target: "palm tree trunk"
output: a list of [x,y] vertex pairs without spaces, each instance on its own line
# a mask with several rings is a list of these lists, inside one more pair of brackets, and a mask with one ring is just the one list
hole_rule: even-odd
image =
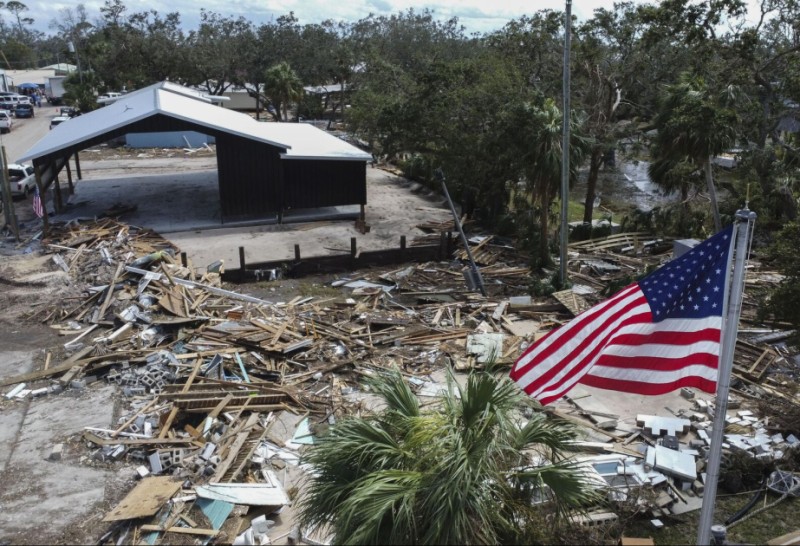
[[586,193],[583,220],[584,224],[589,224],[592,222],[594,201],[596,196],[596,187],[600,166],[602,162],[603,151],[601,147],[597,147],[592,150],[590,161],[590,168],[587,180],[587,189]]
[[704,163],[704,168],[708,190],[711,202],[712,212],[714,218],[715,232],[722,231],[721,222],[720,218],[716,192],[714,183],[712,170],[711,157],[709,156]]
[[549,243],[548,239],[549,233],[549,223],[550,199],[548,195],[545,195],[541,205],[540,229],[539,242],[539,267],[545,267],[550,265]]

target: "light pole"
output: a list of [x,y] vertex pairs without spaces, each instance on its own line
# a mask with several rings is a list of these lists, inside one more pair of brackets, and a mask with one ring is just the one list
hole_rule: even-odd
[[83,84],[81,65],[78,50],[74,43],[75,42],[71,40],[67,42],[68,48],[70,52],[75,54],[77,66],[79,74],[79,79],[81,84]]
[[569,175],[570,140],[570,51],[571,29],[571,0],[566,0],[564,49],[563,72],[563,116],[562,165],[561,198],[560,262],[560,278],[563,290],[567,282],[568,213]]

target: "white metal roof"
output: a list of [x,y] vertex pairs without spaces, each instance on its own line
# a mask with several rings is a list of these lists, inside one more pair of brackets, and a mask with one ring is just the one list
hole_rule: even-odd
[[373,159],[370,154],[312,125],[304,123],[291,123],[255,122],[261,127],[266,138],[280,138],[291,143],[291,147],[280,156],[285,159],[347,159],[364,161]]
[[124,95],[112,104],[74,118],[53,128],[50,132],[19,158],[19,162],[29,161],[58,151],[157,114],[161,114],[205,127],[273,145],[288,150],[282,157],[294,159],[370,160],[371,155],[321,130],[307,124],[258,122],[250,116],[204,102],[198,92],[169,82],[162,82]]

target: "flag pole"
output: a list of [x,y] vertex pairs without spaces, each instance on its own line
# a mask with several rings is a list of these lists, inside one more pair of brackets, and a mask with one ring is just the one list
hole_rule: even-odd
[[722,445],[731,379],[734,351],[738,333],[738,327],[744,283],[744,268],[752,227],[757,213],[744,209],[736,212],[736,224],[731,242],[732,248],[735,243],[734,265],[730,284],[726,282],[727,297],[725,301],[727,311],[722,328],[723,336],[719,363],[716,400],[712,433],[710,437],[710,448],[707,465],[703,500],[698,528],[697,545],[712,545],[711,537],[722,450]]

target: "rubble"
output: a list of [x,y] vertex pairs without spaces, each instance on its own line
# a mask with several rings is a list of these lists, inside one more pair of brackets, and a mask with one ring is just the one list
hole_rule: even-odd
[[[86,428],[81,436],[92,460],[106,464],[132,463],[138,483],[104,520],[114,524],[100,542],[147,541],[172,533],[243,544],[267,543],[281,509],[292,504],[302,452],[342,416],[366,409],[360,378],[399,369],[420,396],[437,397],[443,387],[431,374],[448,366],[463,372],[492,362],[507,366],[534,340],[602,299],[604,288],[669,259],[655,252],[669,246],[640,234],[625,234],[570,246],[570,274],[577,284],[548,298],[530,298],[524,258],[491,236],[470,240],[489,293],[485,298],[466,288],[461,261],[422,263],[335,279],[325,296],[297,296],[287,301],[271,301],[222,287],[219,267],[199,271],[179,250],[154,233],[107,218],[92,223],[74,223],[55,229],[42,244],[54,256],[54,265],[71,276],[75,292],[34,315],[68,339],[43,369],[0,381],[9,404],[24,397],[57,396],[65,390],[91,389],[95,381],[117,386],[125,410],[114,429]],[[571,444],[586,472],[614,505],[638,488],[653,490],[653,500],[640,506],[658,528],[663,517],[698,508],[714,403],[693,389],[683,388],[679,396],[693,407],[670,416],[637,414],[633,426],[592,398],[570,397],[571,410],[551,410],[554,416],[578,422],[593,437]],[[779,385],[767,385],[772,367],[789,368],[788,350],[764,345],[771,337],[759,331],[760,340],[739,341],[735,370],[739,383],[727,421],[725,446],[761,460],[779,460],[799,443],[794,429],[776,429],[756,406],[733,411],[734,406],[782,391]],[[603,525],[617,520],[617,514],[605,510],[574,517],[577,525]],[[60,461],[64,444],[57,444],[47,459]],[[432,230],[453,228],[445,223],[426,226]],[[784,403],[793,404],[790,395],[781,395]],[[310,530],[291,531],[300,537]]]

